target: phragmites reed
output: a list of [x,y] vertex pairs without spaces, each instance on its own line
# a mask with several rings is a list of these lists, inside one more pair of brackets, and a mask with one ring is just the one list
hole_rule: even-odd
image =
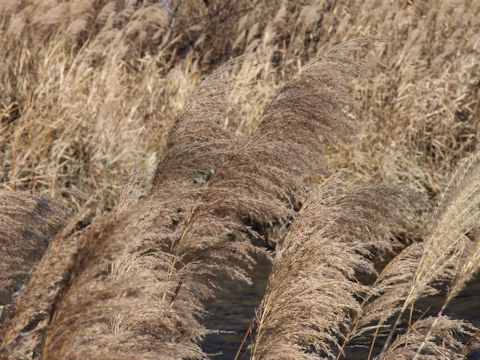
[[335,48],[309,65],[282,89],[278,95],[266,109],[261,123],[246,141],[235,148],[233,153],[217,170],[212,180],[201,193],[198,201],[178,228],[177,235],[172,242],[172,248],[178,256],[172,265],[177,266],[176,273],[179,289],[189,276],[181,274],[185,272],[208,277],[201,282],[208,283],[220,270],[234,278],[249,281],[246,271],[253,260],[248,253],[258,251],[252,244],[252,239],[260,236],[257,230],[275,221],[288,222],[308,191],[305,178],[322,169],[322,152],[326,144],[338,141],[347,141],[355,130],[347,112],[352,103],[350,77],[362,73],[362,66],[352,59],[353,53],[363,42],[355,41]]
[[177,255],[172,261],[168,279],[176,281],[176,286],[169,290],[174,296],[164,293],[164,298],[170,298],[172,305],[183,298],[183,291],[194,288],[195,284],[206,284],[208,292],[200,296],[212,296],[217,275],[222,272],[232,278],[250,282],[247,271],[254,263],[253,253],[264,252],[252,245],[252,240],[260,237],[259,229],[275,221],[289,222],[299,204],[303,201],[308,190],[304,178],[322,169],[321,153],[327,143],[332,144],[336,141],[347,141],[354,131],[347,113],[351,104],[352,89],[349,80],[351,76],[362,73],[362,68],[351,56],[361,42],[357,41],[336,48],[311,64],[282,89],[279,94],[266,109],[261,123],[246,142],[237,147],[231,156],[217,170],[212,180],[201,193],[199,199],[177,229],[177,233],[172,242],[171,249]]
[[[352,328],[347,335],[342,348],[356,344],[370,344],[370,357],[378,337],[388,335],[383,347],[380,358],[394,350],[389,350],[404,313],[410,306],[413,312],[414,302],[420,299],[439,294],[446,284],[450,284],[446,301],[436,317],[432,318],[430,330],[423,331],[423,338],[418,335],[416,345],[417,356],[422,357],[425,353],[429,353],[430,339],[434,334],[438,322],[446,323],[442,314],[449,302],[457,295],[465,283],[477,270],[477,266],[472,262],[478,255],[475,251],[478,247],[478,236],[468,237],[477,227],[480,201],[479,192],[480,164],[477,154],[464,162],[455,173],[445,191],[435,216],[430,235],[427,241],[411,244],[396,256],[382,271],[373,286],[373,293],[363,301],[361,309],[355,317]],[[393,326],[385,325],[396,315]],[[408,329],[400,343],[410,336]],[[452,322],[452,329],[458,323]],[[413,344],[407,350],[412,351]]]
[[340,182],[326,182],[310,199],[305,205],[277,254],[264,297],[257,313],[255,336],[251,348],[251,359],[315,359],[319,357],[334,358],[339,354],[341,341],[350,326],[352,315],[360,311],[360,299],[372,291],[356,280],[357,271],[374,273],[372,254],[392,249],[393,244],[390,231],[411,217],[414,201],[413,197],[407,192],[383,185],[356,188],[348,191],[342,190]]
[[[172,255],[168,250],[169,237],[205,182],[204,172],[213,168],[236,141],[233,134],[222,130],[219,121],[231,84],[228,74],[232,67],[232,63],[223,67],[200,85],[183,114],[178,117],[172,129],[168,148],[159,166],[152,191],[142,189],[136,176],[132,176],[131,183],[126,186],[119,204],[113,213],[99,220],[83,233],[71,238],[58,238],[47,257],[38,268],[34,280],[26,290],[21,304],[2,340],[3,350],[10,356],[21,356],[33,352],[47,358],[90,358],[98,356],[115,359],[136,357],[141,358],[192,358],[205,357],[196,343],[206,330],[195,319],[203,313],[193,296],[172,306],[166,301],[161,301],[161,293],[169,284],[166,274]],[[40,299],[32,304],[27,295]],[[59,265],[51,263],[58,257],[62,258]]]
[[[444,316],[430,317],[416,321],[411,327],[408,332],[396,338],[390,346],[385,354],[384,359],[391,360],[409,360],[413,359],[426,360],[456,360],[465,359],[466,344],[462,341],[462,337],[473,334],[474,328],[467,322],[454,319]],[[426,341],[422,351],[419,355],[418,350],[419,344]],[[428,333],[430,333],[428,340],[424,341]]]
[[[424,250],[414,277],[412,287],[405,301],[407,305],[422,295],[425,288],[444,273],[447,268],[452,267],[457,271],[466,249],[471,250],[468,244],[466,235],[478,226],[480,213],[480,155],[474,155],[464,162],[453,176],[445,192],[438,212],[435,216],[435,222],[432,233],[425,245]],[[468,272],[456,281],[459,287],[467,278]],[[475,251],[469,251],[469,256],[475,256]]]
[[67,220],[69,212],[65,207],[50,199],[21,192],[0,191],[0,303],[2,307],[11,303],[12,298],[29,279],[33,267],[41,258],[51,239],[61,228]]
[[[246,270],[254,261],[252,253],[263,252],[250,243],[258,234],[249,224],[265,224],[278,219],[286,221],[291,217],[296,203],[301,202],[306,190],[304,177],[319,170],[322,162],[319,153],[325,144],[337,139],[346,141],[353,132],[348,113],[352,91],[348,78],[362,72],[362,67],[350,57],[361,41],[338,47],[310,65],[284,88],[265,112],[264,119],[258,128],[243,145],[227,140],[222,130],[209,130],[216,125],[206,122],[202,114],[209,115],[208,107],[216,104],[209,91],[200,91],[174,126],[166,153],[158,168],[150,197],[116,219],[106,221],[88,232],[83,256],[72,283],[58,302],[42,350],[44,356],[69,358],[74,355],[84,357],[99,353],[104,358],[118,358],[134,352],[146,358],[162,356],[175,358],[204,357],[197,344],[206,331],[198,321],[203,311],[202,299],[213,295],[216,274],[223,272],[234,278],[248,281]],[[208,162],[196,161],[193,165],[215,174],[202,191],[192,187],[191,181],[186,189],[185,175],[192,175],[192,156],[202,159],[209,152]],[[210,165],[222,159],[223,154],[227,160],[216,169]],[[235,145],[229,155],[226,144]],[[195,131],[186,126],[191,119]],[[218,80],[204,83],[217,86]],[[182,166],[184,159],[188,166]]]
[[[478,249],[478,236],[472,242],[466,235],[477,227],[480,214],[480,156],[474,154],[460,166],[453,176],[445,191],[434,220],[435,220],[430,236],[423,246],[423,251],[411,281],[406,283],[408,291],[398,309],[398,314],[383,348],[380,358],[382,358],[392,339],[396,328],[402,315],[409,306],[418,299],[428,294],[430,288],[434,282],[450,282],[453,278],[455,279],[448,296],[436,319],[439,319],[447,305],[459,293],[465,282],[478,270],[478,265],[472,265],[472,259],[479,257],[475,250]],[[418,354],[428,340],[431,332],[427,332],[425,342],[418,347]],[[431,330],[436,326],[434,319]]]

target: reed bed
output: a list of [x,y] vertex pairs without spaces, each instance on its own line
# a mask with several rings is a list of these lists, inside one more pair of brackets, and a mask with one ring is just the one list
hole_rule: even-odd
[[[473,260],[477,257],[478,237],[467,235],[477,228],[479,202],[476,198],[478,178],[477,171],[478,154],[467,160],[456,172],[444,193],[443,200],[434,216],[429,240],[408,246],[388,263],[372,286],[364,286],[354,278],[357,270],[373,269],[371,254],[387,249],[388,241],[393,235],[380,231],[384,225],[393,224],[409,211],[402,210],[402,202],[408,199],[407,194],[393,196],[378,186],[359,196],[353,192],[350,203],[337,194],[335,200],[343,206],[332,206],[328,191],[322,190],[306,205],[277,255],[264,298],[258,310],[254,340],[251,346],[252,359],[277,358],[294,359],[323,357],[340,359],[349,346],[364,346],[369,349],[368,358],[458,359],[466,357],[468,343],[464,340],[479,331],[467,321],[452,319],[444,316],[445,309],[478,270]],[[437,315],[423,319],[413,320],[414,302],[445,291],[447,287],[445,300]],[[375,342],[382,337],[383,349],[376,354]],[[403,326],[398,330],[402,316],[410,308]],[[315,250],[319,252],[312,258],[319,259],[319,263],[309,261]],[[404,209],[416,209],[408,201]],[[333,187],[339,193],[340,184]],[[384,237],[383,242],[378,239],[379,235]],[[396,321],[389,322],[394,316]]]
[[[470,0],[406,2],[294,0],[30,1],[4,0],[0,2],[0,190],[0,238],[3,243],[0,280],[3,311],[0,332],[0,357],[8,359],[178,359],[207,358],[201,343],[213,330],[205,327],[206,300],[217,295],[220,274],[247,285],[258,256],[274,261],[263,300],[241,345],[252,359],[350,358],[353,349],[362,349],[365,359],[464,359],[478,338],[477,323],[452,317],[449,310],[477,273],[480,248],[478,225],[478,122],[480,114],[480,2]],[[443,295],[443,303],[422,316],[424,301]]]
[[[274,221],[288,221],[306,188],[301,182],[306,171],[316,171],[320,160],[315,153],[327,141],[316,134],[328,131],[342,139],[352,132],[345,110],[350,89],[347,85],[348,75],[358,73],[360,68],[347,58],[353,47],[349,44],[338,48],[311,65],[284,89],[265,112],[265,119],[251,138],[239,143],[230,133],[215,127],[215,120],[205,129],[207,115],[213,121],[222,109],[219,105],[226,94],[222,89],[221,75],[214,75],[204,82],[172,127],[165,155],[157,168],[150,194],[147,199],[132,206],[133,210],[115,212],[114,216],[100,221],[84,234],[84,244],[76,261],[81,266],[70,271],[72,279],[56,302],[43,342],[33,347],[44,357],[100,356],[107,358],[120,358],[134,355],[147,358],[164,354],[173,358],[204,356],[197,344],[206,331],[197,320],[203,311],[201,300],[213,295],[214,280],[220,270],[235,279],[248,280],[245,270],[253,265],[253,253],[265,253],[251,244],[251,237],[258,237],[252,224],[264,225]],[[213,172],[212,180],[195,188],[191,180],[208,170]],[[281,154],[282,134],[290,129],[292,136]],[[312,159],[292,167],[292,155]],[[329,108],[323,116],[314,117],[315,106]],[[270,167],[262,170],[258,161],[270,161]],[[30,338],[21,332],[20,337],[31,347]],[[311,99],[320,95],[324,100],[316,105]],[[303,107],[298,107],[298,101],[290,101],[303,96]],[[138,317],[139,309],[150,316]],[[215,163],[221,160],[226,157],[215,171]],[[310,104],[310,111],[300,111]],[[251,180],[247,187],[244,178]],[[243,194],[234,191],[244,188]],[[16,339],[13,348],[19,348]],[[106,259],[99,263],[98,257]]]

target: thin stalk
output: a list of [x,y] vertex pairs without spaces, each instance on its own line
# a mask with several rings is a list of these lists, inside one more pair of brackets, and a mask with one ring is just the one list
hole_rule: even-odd
[[407,302],[405,302],[404,305],[398,315],[390,331],[386,341],[379,355],[378,360],[382,360],[393,338],[393,336],[398,325],[405,310]]
[[234,360],[239,360],[239,357],[244,346],[249,335],[252,331],[253,330],[253,326],[255,319],[255,315],[254,315],[250,322],[248,329],[245,332],[241,342],[237,350],[235,355]]
[[445,310],[449,303],[449,301],[446,301],[443,305],[442,307],[435,318],[427,333],[424,340],[420,345],[416,352],[414,357],[413,360],[416,360],[420,354],[432,332],[438,320]]
[[375,331],[374,337],[370,346],[368,357],[367,359],[370,360],[373,352],[374,347],[378,334],[380,326],[381,320],[379,320],[377,327]]
[[[182,241],[186,234],[188,229],[188,226],[191,222],[195,213],[197,207],[193,207],[190,211],[190,212],[179,240],[178,241],[173,243],[171,247],[171,249],[172,253],[176,245]],[[177,262],[178,261],[176,256],[174,256],[168,273],[167,276],[167,282],[169,281],[175,269],[175,266]],[[175,293],[170,303],[171,304],[172,304],[181,287],[182,281],[180,281],[179,284],[176,289]],[[165,301],[167,293],[165,290],[162,297],[162,301]]]

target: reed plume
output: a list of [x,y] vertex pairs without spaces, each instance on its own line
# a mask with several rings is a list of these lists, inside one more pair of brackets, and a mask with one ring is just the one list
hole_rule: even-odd
[[233,153],[217,170],[212,180],[201,193],[199,200],[179,227],[178,235],[172,246],[179,255],[189,258],[188,264],[180,267],[202,274],[209,265],[219,268],[233,277],[247,279],[245,271],[229,256],[250,262],[248,251],[256,251],[251,246],[251,239],[260,235],[256,230],[274,221],[289,222],[308,190],[305,178],[323,169],[321,154],[326,144],[338,141],[347,141],[354,132],[354,127],[346,112],[351,104],[351,88],[349,78],[362,72],[362,67],[350,57],[361,41],[337,47],[310,65],[282,89],[278,95],[266,109],[261,123],[246,141],[235,148]]
[[[132,176],[131,184],[126,186],[120,203],[115,211],[99,220],[81,234],[69,239],[59,239],[38,273],[36,284],[30,286],[30,294],[43,294],[32,310],[22,307],[14,320],[4,347],[10,355],[20,356],[33,350],[44,358],[89,358],[98,356],[115,359],[134,356],[141,358],[203,358],[204,354],[197,344],[206,331],[197,320],[204,313],[196,297],[188,295],[172,307],[161,295],[173,282],[167,278],[172,255],[168,247],[169,239],[199,191],[209,178],[199,181],[207,170],[213,169],[236,141],[232,132],[223,131],[221,120],[226,97],[232,85],[228,72],[232,70],[233,62],[223,67],[202,83],[193,95],[186,109],[175,121],[164,157],[158,166],[152,189],[142,189],[136,176]],[[61,277],[60,285],[48,290],[40,274],[59,252],[66,260],[59,266],[50,270],[47,280]],[[34,323],[30,332],[22,331],[18,325],[32,320],[32,314],[42,313],[47,320]],[[193,291],[201,291],[202,285],[198,284]]]
[[[86,254],[96,254],[85,258],[82,271],[61,301],[53,318],[46,348],[51,356],[68,356],[74,352],[84,354],[101,351],[103,356],[113,356],[136,349],[143,348],[145,356],[153,356],[160,347],[165,355],[184,357],[201,357],[202,353],[196,344],[206,332],[196,319],[203,313],[202,299],[212,295],[215,276],[221,271],[236,279],[248,280],[246,270],[253,262],[252,253],[262,252],[252,245],[251,239],[259,234],[249,226],[253,222],[264,224],[277,219],[289,220],[295,204],[306,190],[303,178],[306,174],[317,171],[321,162],[317,152],[332,138],[322,134],[340,133],[339,139],[345,140],[352,131],[351,123],[345,110],[350,98],[349,75],[360,73],[360,67],[348,56],[355,47],[351,44],[335,49],[321,60],[311,65],[285,88],[265,112],[264,121],[245,144],[236,145],[223,164],[216,169],[212,178],[198,194],[198,198],[183,216],[177,211],[188,207],[189,199],[195,198],[177,182],[168,181],[169,169],[180,169],[172,177],[182,179],[182,158],[192,162],[190,147],[181,141],[202,134],[202,130],[182,133],[185,137],[172,136],[169,148],[157,171],[150,200],[141,203],[133,212],[118,220],[118,225],[107,225],[98,239],[108,238],[108,241],[91,240],[93,247],[87,246]],[[100,269],[112,269],[111,253],[123,254],[117,258],[122,276],[96,276]],[[182,119],[196,121],[188,107],[172,130],[172,134],[183,129]],[[120,318],[118,328],[122,331],[108,332],[106,319]],[[103,334],[80,344],[75,339],[84,339],[86,327],[97,334]],[[135,249],[142,243],[156,245],[146,249],[143,256],[135,255]],[[144,312],[150,314],[149,318],[138,318],[139,301],[145,304]],[[143,294],[141,298],[134,296],[130,299],[119,294],[119,288],[124,288],[123,294]],[[217,137],[207,141],[217,141],[224,151],[225,138]],[[104,264],[93,266],[101,257],[108,259]],[[192,110],[203,110],[192,101]],[[176,185],[176,196],[172,197],[172,184]],[[192,144],[207,149],[200,141]],[[81,308],[89,311],[81,313],[75,310]],[[174,166],[177,153],[179,164]],[[97,302],[100,297],[103,302],[93,306]],[[111,316],[105,309],[112,309]],[[180,146],[174,145],[180,139]]]
[[170,130],[166,142],[166,149],[161,160],[156,168],[151,193],[158,192],[162,184],[170,180],[175,181],[185,180],[190,182],[193,177],[197,183],[205,183],[213,176],[215,169],[228,154],[229,150],[239,141],[233,133],[225,128],[225,119],[226,113],[229,108],[229,96],[235,83],[232,72],[241,58],[237,58],[227,62],[205,79],[195,90],[182,111],[177,117]]
[[[431,235],[424,245],[422,255],[415,270],[413,278],[408,284],[408,293],[402,301],[397,318],[393,325],[382,351],[380,358],[384,354],[390,343],[401,316],[410,305],[425,294],[433,283],[438,281],[449,282],[455,277],[465,258],[465,251],[474,248],[476,244],[469,245],[470,241],[467,236],[478,224],[478,217],[480,213],[480,189],[478,185],[480,180],[480,157],[476,155],[466,160],[457,170],[446,189],[435,218]],[[439,313],[440,316],[450,300],[457,294],[463,283],[476,268],[467,261],[464,265],[467,272],[461,274],[461,278],[457,278],[453,291],[448,297]],[[426,342],[420,344],[419,353]],[[476,256],[475,251],[466,256]],[[428,341],[429,332],[425,340]]]
[[[440,206],[435,218],[432,234],[425,244],[424,250],[414,277],[411,290],[405,301],[408,304],[420,297],[425,288],[444,273],[445,269],[451,267],[457,270],[459,261],[465,252],[467,246],[466,235],[478,226],[478,218],[480,214],[480,157],[476,155],[465,161],[453,176],[451,181],[446,190]],[[470,254],[474,256],[475,251]]]
[[[431,330],[433,331],[437,321],[442,321],[442,313],[448,303],[460,290],[464,280],[468,279],[476,270],[470,260],[476,256],[477,238],[470,239],[467,235],[478,226],[477,218],[479,214],[478,182],[479,170],[478,156],[473,156],[462,164],[453,176],[445,191],[436,213],[428,240],[410,245],[397,255],[382,271],[373,286],[374,293],[364,300],[361,311],[356,316],[354,324],[343,345],[364,344],[370,341],[372,335],[371,331],[375,330],[370,348],[371,353],[378,336],[384,336],[387,330],[388,336],[380,357],[385,356],[404,312],[419,299],[439,294],[445,286],[453,282],[449,289],[447,299],[437,317],[433,318]],[[430,340],[425,337],[425,343],[417,343],[419,354]],[[391,328],[385,324],[395,316],[395,320]],[[427,337],[432,335],[425,331]]]
[[[450,360],[465,359],[466,350],[466,346],[462,339],[467,336],[473,334],[474,328],[471,324],[465,321],[453,319],[445,316],[430,317],[416,321],[408,332],[396,338],[390,346],[385,354],[384,359],[393,360],[404,360],[417,359],[421,360],[436,359]],[[425,341],[425,337],[429,333],[431,334],[425,344],[421,353],[418,353],[418,349],[421,343]]]
[[25,283],[29,280],[32,269],[42,256],[53,236],[63,227],[69,215],[69,211],[62,205],[50,199],[23,192],[0,191],[0,256],[1,260],[0,267],[0,302],[2,306],[9,305]]
[[349,328],[352,315],[360,311],[360,299],[372,291],[358,281],[356,275],[358,271],[374,273],[372,257],[374,253],[390,250],[393,244],[390,231],[401,223],[401,219],[408,221],[408,214],[413,215],[413,196],[392,187],[381,186],[360,187],[344,191],[340,183],[332,181],[323,185],[305,205],[277,254],[264,297],[257,313],[255,336],[251,351],[251,359],[315,359],[319,357],[334,358],[339,353],[341,340]]

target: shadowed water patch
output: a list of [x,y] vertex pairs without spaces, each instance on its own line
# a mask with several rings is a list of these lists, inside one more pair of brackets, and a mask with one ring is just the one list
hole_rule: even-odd
[[[264,260],[259,260],[259,264],[255,268],[251,275],[254,284],[249,286],[239,282],[233,281],[225,277],[222,278],[222,288],[216,298],[208,302],[207,308],[211,315],[206,318],[206,324],[209,329],[216,329],[220,332],[207,336],[202,346],[203,350],[208,354],[213,354],[209,357],[216,360],[233,359],[243,336],[247,330],[254,315],[256,309],[263,295],[271,265]],[[446,315],[458,319],[465,319],[480,328],[480,275],[478,275],[454,301],[447,308]],[[417,316],[435,315],[444,300],[444,296],[440,295],[423,300],[416,305]],[[366,360],[368,356],[368,348],[349,348],[345,358],[351,360]],[[472,360],[480,360],[480,348],[473,347],[467,359]],[[378,354],[383,344],[383,339],[377,339],[374,352]],[[249,359],[244,346],[241,359]]]
[[202,346],[203,350],[208,354],[213,354],[209,357],[216,360],[233,359],[243,336],[247,330],[254,316],[256,308],[262,299],[269,273],[272,265],[265,259],[259,259],[257,265],[251,275],[253,283],[250,287],[244,283],[233,281],[225,277],[222,278],[221,283],[222,288],[215,299],[210,300],[207,304],[207,309],[211,315],[205,319],[207,328],[218,330],[220,333],[212,334],[206,337]]

